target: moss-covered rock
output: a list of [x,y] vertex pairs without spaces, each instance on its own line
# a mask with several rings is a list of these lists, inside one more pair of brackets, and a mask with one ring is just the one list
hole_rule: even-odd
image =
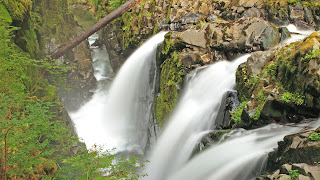
[[157,65],[161,64],[159,69],[160,75],[158,78],[159,86],[157,89],[158,95],[155,96],[154,112],[156,120],[161,127],[164,124],[168,117],[172,112],[178,100],[179,94],[182,84],[183,74],[183,70],[181,64],[181,58],[179,58],[179,49],[176,48],[174,42],[172,42],[172,33],[167,33],[164,43],[160,44],[159,51],[157,58]]
[[1,3],[0,4],[0,19],[1,25],[10,25],[12,22],[12,18],[9,13],[5,6]]
[[[293,122],[297,120],[294,116],[300,115],[312,117],[317,116],[320,111],[319,100],[320,96],[319,85],[320,75],[319,71],[320,55],[319,51],[320,41],[320,32],[315,32],[305,39],[301,41],[277,48],[274,52],[264,52],[265,56],[257,56],[253,55],[246,63],[240,65],[236,74],[236,81],[237,89],[241,101],[249,101],[245,109],[250,116],[252,120],[274,120],[278,121],[283,120]],[[261,68],[260,71],[255,70]]]

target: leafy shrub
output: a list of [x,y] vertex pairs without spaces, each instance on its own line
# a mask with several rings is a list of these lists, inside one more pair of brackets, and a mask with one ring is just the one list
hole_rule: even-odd
[[289,172],[289,176],[292,177],[290,178],[294,180],[297,179],[298,175],[299,177],[299,173],[298,170],[290,170]]
[[309,139],[309,140],[313,141],[317,141],[320,140],[320,133],[315,132],[313,133],[308,137]]

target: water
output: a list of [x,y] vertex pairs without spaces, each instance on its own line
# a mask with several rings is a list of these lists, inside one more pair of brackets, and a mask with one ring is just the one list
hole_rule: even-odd
[[97,89],[94,93],[92,99],[83,106],[76,112],[69,112],[70,117],[75,125],[76,131],[78,135],[85,143],[88,149],[92,148],[95,144],[98,145],[104,145],[103,133],[104,129],[102,127],[101,123],[104,118],[104,113],[103,115],[104,108],[107,98],[107,90],[110,85],[114,75],[113,71],[111,67],[108,53],[105,46],[95,47],[91,45],[99,38],[98,34],[93,34],[88,40],[90,45],[91,55],[93,62],[94,75],[98,82]]
[[221,143],[213,146],[200,153],[199,155],[192,159],[184,166],[169,177],[168,180],[194,180],[198,179],[205,180],[226,180],[224,179],[233,180],[244,180],[251,179],[259,175],[262,171],[267,158],[267,153],[273,151],[277,146],[278,141],[281,141],[285,135],[296,133],[302,131],[306,126],[312,129],[314,129],[319,126],[319,121],[307,124],[302,124],[295,127],[291,126],[284,126],[275,124],[271,124],[261,128],[247,131],[243,129],[237,129],[226,135],[230,137]]
[[[155,147],[152,151],[151,155],[147,158],[150,162],[145,171],[149,176],[144,179],[157,180],[162,180],[166,179],[175,180],[188,179],[192,180],[201,179],[213,179],[222,180],[226,179],[230,180],[235,179],[250,179],[260,174],[263,168],[267,158],[267,153],[271,151],[277,146],[277,142],[281,140],[286,135],[298,132],[303,128],[274,125],[270,125],[256,130],[247,131],[243,130],[237,134],[233,131],[233,136],[223,143],[216,145],[201,153],[193,159],[189,160],[193,149],[200,140],[207,130],[211,129],[218,111],[223,94],[228,90],[232,90],[235,84],[235,72],[238,65],[245,61],[251,55],[245,55],[231,62],[222,61],[209,66],[193,73],[186,78],[189,82],[181,99],[174,113]],[[283,43],[288,43],[300,40],[313,32],[309,31],[300,31],[292,25],[288,25],[288,30],[293,33],[291,37]]]
[[166,32],[160,32],[146,42],[133,53],[119,71],[109,91],[107,102],[105,108],[103,126],[105,130],[105,137],[108,137],[110,141],[116,142],[115,147],[124,150],[133,151],[137,153],[143,153],[147,140],[148,125],[151,114],[151,108],[154,96],[155,76],[155,62],[157,45],[163,41]]
[[[102,146],[106,149],[116,148],[119,151],[124,152],[126,151],[140,154],[144,152],[148,135],[148,125],[151,114],[151,107],[154,95],[155,77],[155,58],[157,45],[164,40],[165,32],[161,32],[149,40],[145,43],[129,57],[118,73],[110,86],[111,81],[113,78],[113,74],[105,47],[92,47],[92,55],[94,63],[95,76],[98,81],[98,88],[91,100],[81,108],[78,112],[72,113],[70,115],[74,123],[79,137],[82,138],[88,148],[92,148],[95,145]],[[97,39],[97,35],[94,35],[89,38],[90,45]]]
[[183,94],[174,113],[170,119],[159,139],[149,158],[146,158],[151,161],[147,166],[146,172],[148,175],[145,179],[158,180],[156,179],[162,180],[183,166],[189,158],[196,143],[202,138],[203,132],[210,129],[218,112],[222,98],[226,91],[233,89],[235,84],[235,72],[239,64],[247,60],[250,55],[245,55],[231,62],[225,61],[221,61],[209,66],[195,74],[190,80],[186,86],[186,90]]
[[303,39],[308,36],[315,31],[305,30],[300,30],[295,26],[292,24],[288,24],[290,25],[286,26],[290,33],[291,33],[291,37],[284,41],[284,43],[288,44],[289,43],[295,42]]
[[[249,179],[259,174],[263,168],[267,153],[273,150],[285,135],[300,131],[302,127],[291,127],[276,125],[271,125],[255,130],[248,131],[241,129],[236,130],[227,135],[228,139],[207,149],[191,159],[189,159],[195,146],[208,131],[213,128],[214,121],[219,109],[222,98],[226,91],[234,89],[235,83],[235,72],[239,64],[245,61],[251,55],[245,55],[231,62],[223,61],[196,70],[191,74],[187,76],[187,85],[173,114],[147,159],[150,160],[145,171],[148,175],[145,179],[157,180],[204,179]],[[107,53],[104,47],[92,47],[92,55],[94,62],[95,76],[98,81],[98,87],[92,99],[77,112],[71,113],[71,117],[74,122],[78,134],[90,149],[94,145],[102,145],[108,149],[116,147],[117,151],[141,154],[145,151],[148,138],[148,125],[151,118],[151,106],[153,102],[155,79],[155,55],[157,45],[163,41],[165,32],[161,32],[141,46],[124,64],[111,84],[114,75],[110,66]],[[312,32],[300,31],[288,25],[289,31],[296,32],[291,39],[286,40],[285,43],[292,42],[303,38]],[[97,36],[89,38],[91,45]]]

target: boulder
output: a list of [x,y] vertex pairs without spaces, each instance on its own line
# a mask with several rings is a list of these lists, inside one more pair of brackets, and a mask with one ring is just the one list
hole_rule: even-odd
[[207,41],[205,37],[205,33],[207,33],[203,30],[199,30],[189,29],[180,34],[179,36],[182,41],[183,42],[196,46],[203,47],[201,48],[206,48]]
[[236,109],[239,105],[239,101],[237,96],[237,92],[233,91],[230,91],[226,92],[223,98],[214,124],[216,130],[217,129],[223,129],[228,128],[230,119],[231,119],[231,113],[236,110]]
[[280,169],[278,169],[272,173],[268,175],[258,177],[258,178],[255,179],[267,180],[282,179],[289,178],[287,179],[292,179],[293,175],[292,172],[294,172],[295,170],[296,180],[315,180],[319,178],[320,176],[320,167],[318,164],[314,165],[310,165],[305,163],[299,163],[297,164],[291,164],[293,165],[286,164],[282,165]]
[[239,66],[236,75],[236,81],[237,89],[241,102],[249,101],[245,109],[253,120],[270,120],[295,122],[299,119],[299,115],[307,117],[317,117],[320,111],[320,85],[319,81],[320,77],[320,53],[319,49],[320,45],[320,32],[315,32],[304,40],[300,42],[290,44],[271,51],[253,53],[251,57],[244,63]]

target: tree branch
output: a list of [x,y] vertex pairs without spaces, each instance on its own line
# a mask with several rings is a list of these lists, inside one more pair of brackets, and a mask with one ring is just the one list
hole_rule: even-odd
[[102,19],[90,28],[77,37],[67,44],[66,44],[63,46],[58,48],[55,52],[51,54],[51,58],[53,59],[57,59],[60,57],[69,50],[70,50],[78,45],[84,40],[96,32],[101,29],[112,21],[116,18],[120,16],[125,12],[131,9],[137,3],[141,2],[141,0],[128,0],[128,1]]

